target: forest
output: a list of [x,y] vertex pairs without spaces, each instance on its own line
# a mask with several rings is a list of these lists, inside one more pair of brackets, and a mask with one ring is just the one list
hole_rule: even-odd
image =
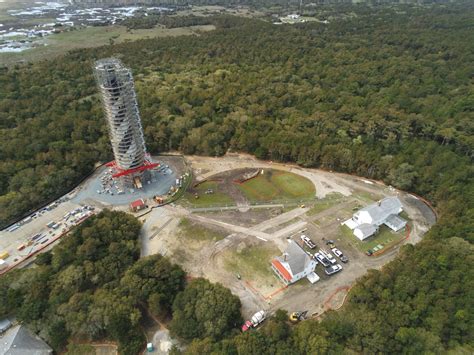
[[[447,203],[454,196],[465,199],[469,195],[456,190],[456,186],[469,186],[474,139],[472,113],[474,102],[472,84],[473,40],[473,4],[429,9],[412,8],[409,14],[391,9],[353,8],[357,16],[327,24],[314,23],[276,26],[263,21],[224,16],[212,18],[217,30],[198,37],[160,38],[73,52],[57,59],[0,69],[0,127],[3,139],[0,144],[0,225],[4,226],[70,189],[93,168],[94,163],[112,158],[92,71],[93,59],[116,55],[131,67],[135,76],[139,102],[148,148],[153,153],[177,149],[187,154],[221,155],[230,150],[250,152],[260,158],[296,162],[302,165],[347,172],[383,180],[398,187],[416,192],[439,204]],[[452,208],[458,208],[464,205],[458,201]]]
[[[36,260],[36,267],[15,271],[0,279],[0,317],[13,316],[18,320],[27,324],[50,344],[57,351],[63,350],[69,341],[90,341],[106,339],[117,341],[120,354],[136,354],[144,349],[145,341],[143,326],[147,317],[154,317],[164,320],[173,317],[171,328],[174,335],[190,340],[210,336],[217,341],[241,323],[240,300],[219,284],[212,284],[203,279],[196,279],[186,284],[184,271],[159,254],[139,259],[139,233],[141,225],[135,218],[123,212],[112,212],[107,210],[83,224],[51,251],[40,255]],[[206,325],[198,327],[193,326],[202,323]],[[192,297],[194,304],[187,302]]]
[[[154,154],[175,149],[187,154],[223,155],[228,151],[248,152],[262,159],[295,162],[304,166],[351,173],[379,180],[428,198],[439,212],[439,221],[417,247],[404,246],[398,258],[381,271],[372,271],[356,284],[343,311],[329,313],[322,322],[308,321],[291,328],[280,311],[261,331],[237,336],[226,319],[221,339],[213,329],[181,329],[178,324],[199,321],[191,310],[189,314],[172,308],[191,299],[182,281],[161,305],[159,292],[149,292],[141,300],[121,287],[121,281],[139,258],[129,239],[121,253],[129,253],[114,275],[101,275],[101,260],[87,254],[94,240],[85,236],[73,246],[74,256],[65,250],[19,278],[14,273],[3,279],[0,295],[7,302],[2,314],[11,309],[32,326],[44,322],[68,329],[71,337],[137,339],[129,344],[141,344],[137,321],[144,308],[173,317],[171,331],[189,344],[187,354],[213,354],[270,353],[289,354],[353,352],[378,353],[473,353],[473,293],[474,187],[473,180],[474,70],[474,4],[467,3],[428,7],[344,7],[350,16],[322,24],[274,25],[260,20],[221,16],[211,18],[217,30],[192,37],[151,39],[73,52],[53,60],[0,68],[0,190],[0,222],[4,226],[51,199],[60,196],[93,170],[94,164],[112,158],[92,71],[93,60],[115,55],[133,70],[148,149]],[[82,323],[66,315],[85,317],[108,308],[96,306],[107,299],[127,298],[122,307],[138,318],[127,320],[128,336],[117,326],[108,327],[97,314],[97,329],[81,329]],[[83,279],[77,284],[63,274],[69,268],[82,268]],[[207,286],[196,282],[188,291],[199,296]],[[30,277],[41,286],[31,291],[25,287]],[[51,341],[58,349],[65,344],[65,338]],[[107,227],[102,231],[106,250]],[[73,299],[79,286],[81,298]],[[127,227],[138,228],[129,220]]]

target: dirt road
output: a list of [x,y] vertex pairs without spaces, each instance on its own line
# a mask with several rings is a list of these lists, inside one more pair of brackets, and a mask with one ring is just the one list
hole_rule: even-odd
[[[275,310],[281,308],[291,311],[300,310],[308,310],[312,313],[322,313],[326,306],[328,299],[332,300],[331,304],[344,300],[344,292],[370,269],[378,269],[395,258],[401,245],[408,243],[417,243],[436,220],[434,213],[424,202],[409,194],[375,182],[353,176],[326,172],[315,169],[305,169],[296,166],[259,161],[249,155],[233,155],[217,158],[191,156],[187,158],[199,182],[232,169],[259,168],[268,168],[286,170],[308,178],[315,185],[317,198],[323,198],[332,193],[338,193],[341,199],[316,213],[310,213],[310,208],[295,207],[275,215],[271,213],[262,213],[255,209],[248,209],[240,212],[221,209],[210,209],[206,215],[206,209],[190,210],[177,206],[167,206],[147,216],[143,233],[143,256],[163,249],[191,275],[205,277],[214,282],[220,282],[241,298],[243,306],[243,314],[246,318],[259,309]],[[288,238],[292,237],[298,241],[299,237],[293,235],[303,229],[307,229],[306,233],[318,246],[325,246],[325,239],[334,239],[337,245],[351,261],[343,266],[343,271],[331,277],[326,276],[320,266],[316,271],[322,279],[314,285],[305,280],[282,290],[283,284],[274,276],[267,281],[273,285],[271,292],[254,281],[237,278],[235,273],[226,268],[226,257],[238,254],[243,245],[256,247],[270,243],[276,245],[282,252],[286,247]],[[385,196],[398,196],[413,225],[412,231],[408,239],[377,257],[368,257],[354,246],[354,241],[341,237],[340,228],[342,220],[352,217],[353,209]],[[193,240],[192,236],[188,238],[176,237],[179,233],[179,220],[184,217],[206,228],[219,230],[225,237],[220,240]],[[270,202],[265,208],[273,211],[273,206]]]

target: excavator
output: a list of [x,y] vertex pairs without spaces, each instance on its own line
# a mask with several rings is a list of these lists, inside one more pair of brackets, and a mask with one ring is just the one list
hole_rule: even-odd
[[292,323],[296,323],[307,318],[306,317],[308,311],[297,311],[290,314],[289,319]]

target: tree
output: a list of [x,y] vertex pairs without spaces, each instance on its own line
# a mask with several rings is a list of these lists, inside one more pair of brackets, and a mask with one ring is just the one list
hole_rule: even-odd
[[403,163],[399,166],[391,169],[389,176],[390,182],[395,186],[401,189],[408,190],[412,188],[415,180],[418,175],[413,166],[407,163]]
[[185,279],[185,273],[179,266],[171,264],[168,259],[158,254],[140,259],[137,263],[126,272],[120,283],[122,291],[127,295],[132,297],[136,303],[147,304],[154,315],[163,317],[170,313],[173,302],[177,293],[183,290]]
[[230,291],[219,284],[213,284],[204,279],[195,279],[189,283],[185,290],[178,294],[173,304],[173,319],[170,325],[170,331],[175,335],[185,340],[190,341],[197,338],[202,339],[208,337],[217,340],[222,338],[229,334],[230,331],[242,323],[242,319],[240,315],[240,301],[238,297],[232,295]]

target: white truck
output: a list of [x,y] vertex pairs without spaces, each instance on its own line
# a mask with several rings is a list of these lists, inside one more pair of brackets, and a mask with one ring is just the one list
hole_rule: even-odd
[[256,313],[252,316],[250,321],[248,320],[246,321],[242,327],[242,331],[244,332],[248,330],[253,327],[254,328],[255,328],[266,319],[266,315],[264,310],[262,310]]
[[314,249],[316,246],[312,241],[310,238],[305,235],[301,235],[301,239],[310,249]]
[[328,259],[330,263],[334,265],[337,261],[332,254],[323,249],[320,249],[319,252],[321,254],[327,259]]

